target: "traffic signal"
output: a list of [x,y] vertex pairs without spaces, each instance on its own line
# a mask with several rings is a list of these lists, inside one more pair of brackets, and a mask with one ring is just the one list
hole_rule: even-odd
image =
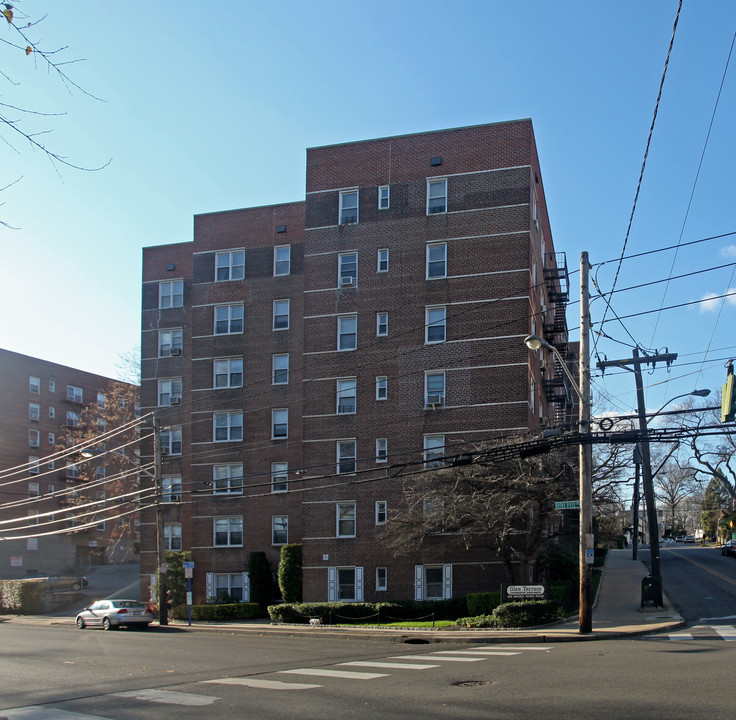
[[736,398],[736,394],[734,391],[734,373],[733,362],[729,361],[727,368],[727,381],[723,384],[722,389],[721,422],[733,422],[736,417],[736,408],[735,404]]

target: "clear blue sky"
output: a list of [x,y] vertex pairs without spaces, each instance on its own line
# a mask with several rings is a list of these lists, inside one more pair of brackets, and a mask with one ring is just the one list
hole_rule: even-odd
[[[55,2],[22,0],[15,6],[34,17],[49,15],[33,35],[47,48],[70,46],[61,57],[86,61],[65,67],[73,80],[104,103],[65,87],[40,64],[0,43],[0,66],[16,85],[0,77],[0,102],[63,116],[23,118],[27,131],[54,130],[43,139],[56,151],[85,166],[110,165],[96,174],[54,167],[4,130],[18,152],[0,143],[0,186],[23,178],[0,194],[0,218],[20,229],[1,228],[0,347],[115,377],[118,355],[139,344],[141,247],[191,240],[193,214],[304,199],[306,147],[384,136],[529,117],[533,120],[556,249],[566,253],[572,271],[584,249],[595,264],[621,254],[678,2],[674,0],[601,2],[530,0],[465,0],[450,4],[433,0],[274,2],[230,1],[216,3],[156,1],[137,6],[85,0],[62,6]],[[736,230],[734,200],[736,66],[727,73],[697,182],[695,180],[736,26],[736,4],[730,0],[684,1],[628,247],[631,254]],[[716,301],[709,306],[692,306],[607,324],[595,350],[603,357],[630,357],[632,342],[681,354],[672,370],[647,376],[649,405],[655,409],[672,396],[700,387],[721,388],[725,359],[736,354],[733,332],[736,303]],[[623,263],[618,288],[736,261],[735,236]],[[725,293],[736,284],[732,266],[663,286],[615,294],[611,305],[619,316]],[[633,406],[633,376],[612,374],[594,382],[596,399],[610,392],[615,410]],[[599,270],[600,289],[610,290],[616,267],[612,262]],[[603,300],[592,303],[593,323],[603,319]],[[570,305],[569,327],[578,326],[577,305]],[[0,26],[0,39],[11,39],[8,29]]]

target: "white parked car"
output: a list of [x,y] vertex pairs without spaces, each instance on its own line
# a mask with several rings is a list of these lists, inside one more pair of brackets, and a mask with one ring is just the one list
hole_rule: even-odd
[[147,629],[153,618],[152,612],[147,605],[136,600],[120,599],[99,600],[80,612],[76,617],[76,624],[79,629],[84,629],[88,627],[101,627],[107,631],[124,625],[141,627]]

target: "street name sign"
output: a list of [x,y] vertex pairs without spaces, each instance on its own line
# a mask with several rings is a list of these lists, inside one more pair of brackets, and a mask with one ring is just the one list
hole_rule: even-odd
[[555,502],[555,510],[568,509],[580,509],[580,500],[573,500],[571,501],[563,501]]

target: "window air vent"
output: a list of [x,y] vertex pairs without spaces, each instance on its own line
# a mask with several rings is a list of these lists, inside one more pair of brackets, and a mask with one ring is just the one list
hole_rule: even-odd
[[443,164],[443,160],[441,156],[435,156],[430,159],[430,165],[433,166],[440,166]]
[[285,233],[287,229],[286,226],[287,225],[278,225],[277,228],[277,233]]
[[171,348],[170,351],[170,356],[181,356],[182,352],[181,348]]

